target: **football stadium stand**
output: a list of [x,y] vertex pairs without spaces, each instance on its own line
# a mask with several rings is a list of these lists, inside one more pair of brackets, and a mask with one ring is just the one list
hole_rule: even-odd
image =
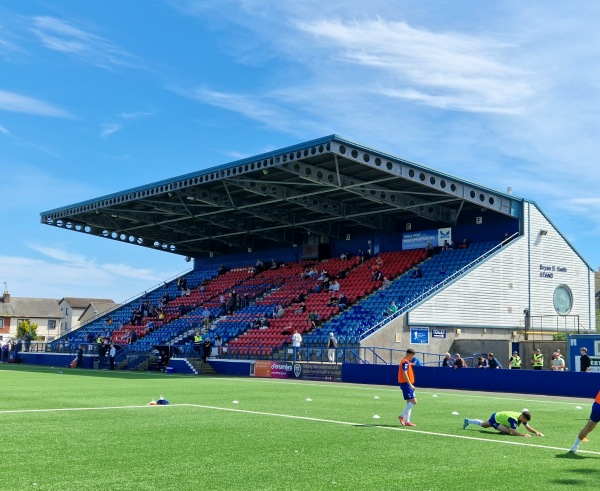
[[[375,347],[398,351],[410,347],[440,354],[462,345],[473,354],[496,342],[501,362],[506,362],[512,345],[535,335],[544,337],[558,326],[575,333],[591,332],[595,326],[593,270],[535,202],[467,181],[332,135],[287,148],[41,213],[42,224],[120,242],[124,245],[157,249],[193,261],[192,271],[100,316],[48,345],[48,351],[73,350],[82,343],[91,354],[97,351],[99,338],[109,338],[120,346],[120,368],[148,367],[143,360],[156,354],[158,347],[176,347],[180,357],[199,357],[193,339],[197,331],[214,343],[218,336],[223,344],[214,353],[222,358],[289,359],[291,335],[297,329],[303,336],[301,359],[320,361],[330,332],[334,333],[342,350]],[[204,330],[205,308],[210,312],[210,325]]]

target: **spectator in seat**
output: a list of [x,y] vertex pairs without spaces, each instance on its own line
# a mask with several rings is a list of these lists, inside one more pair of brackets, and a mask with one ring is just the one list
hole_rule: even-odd
[[261,328],[262,324],[262,320],[260,316],[261,315],[256,315],[256,316],[252,323],[251,328],[253,329],[257,329]]
[[389,316],[394,315],[397,311],[398,313],[398,308],[395,301],[392,301],[390,305],[386,311],[386,315]]
[[338,306],[338,298],[335,294],[331,293],[333,294],[331,295],[327,305],[329,307],[333,307]]
[[336,280],[335,280],[330,284],[329,289],[329,291],[336,292],[338,292],[340,289],[340,285],[338,281]]
[[375,269],[377,270],[374,270],[371,276],[372,281],[376,281],[375,282],[384,280],[383,279],[383,274],[379,269]]
[[469,243],[467,239],[465,237],[459,247],[461,249],[467,249],[469,247]]
[[338,305],[341,310],[345,309],[347,306],[348,302],[347,298],[344,293],[341,293],[341,291],[338,297]]
[[309,320],[313,329],[317,328],[322,323],[320,322],[321,318],[319,314],[315,312],[311,312],[309,315]]
[[299,306],[298,306],[294,312],[294,313],[298,314],[300,313],[304,313],[306,310],[306,306],[304,302],[301,302]]
[[416,265],[413,268],[412,273],[410,277],[412,279],[419,279],[423,277],[423,274],[421,269]]
[[488,364],[486,358],[483,356],[479,356],[478,359],[477,368],[488,368]]
[[385,290],[389,289],[391,286],[391,282],[387,277],[383,277],[382,285],[382,289]]

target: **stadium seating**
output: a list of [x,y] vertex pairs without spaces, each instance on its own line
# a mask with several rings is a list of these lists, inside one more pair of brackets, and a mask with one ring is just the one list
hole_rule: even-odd
[[[173,343],[176,338],[179,342],[191,344],[191,332],[204,324],[202,311],[206,306],[216,320],[207,335],[213,342],[218,334],[231,355],[254,357],[270,356],[290,343],[292,333],[296,329],[304,335],[303,345],[315,355],[326,345],[330,331],[335,334],[341,346],[358,345],[363,334],[385,319],[387,309],[393,300],[401,310],[451,275],[493,247],[496,243],[474,243],[469,248],[444,251],[430,258],[421,250],[386,252],[363,261],[357,257],[347,260],[335,258],[313,264],[318,271],[326,270],[332,278],[339,276],[340,291],[348,298],[347,308],[340,310],[339,306],[330,304],[331,291],[319,291],[320,281],[302,275],[307,264],[292,263],[256,274],[252,267],[239,268],[219,275],[215,269],[193,271],[185,276],[190,294],[182,296],[176,281],[171,281],[69,334],[67,339],[73,348],[99,336],[110,336],[116,344],[126,344],[128,353],[148,353],[156,345]],[[156,305],[166,293],[170,299],[164,307],[165,319],[143,318],[140,326],[131,324],[132,311],[144,301],[151,301]],[[242,301],[239,309],[231,315],[225,315],[218,297],[236,291]],[[266,329],[249,329],[257,316],[271,316],[276,305],[282,305],[286,313],[280,318],[270,318],[270,326]],[[372,275],[376,268],[392,282],[389,289],[381,289],[381,281],[374,281]],[[409,269],[419,263],[424,277],[411,280]],[[318,314],[321,325],[314,330],[309,318],[310,313]],[[139,340],[128,344],[131,331],[136,331]],[[301,299],[306,308],[302,311]],[[151,323],[151,332],[146,327]],[[110,316],[112,324],[106,322]]]

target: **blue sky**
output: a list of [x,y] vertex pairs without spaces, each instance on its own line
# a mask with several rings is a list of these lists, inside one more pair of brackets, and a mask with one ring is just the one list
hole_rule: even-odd
[[357,142],[502,191],[512,186],[514,194],[536,201],[594,269],[600,265],[600,175],[598,161],[600,154],[600,44],[595,33],[600,19],[600,2],[440,0],[435,2],[399,0],[284,2],[280,0],[106,0],[99,2],[4,0],[0,6],[0,118],[1,220],[0,277],[14,296],[43,297],[83,296],[125,299],[187,268],[181,257],[40,225],[40,212],[334,133]]

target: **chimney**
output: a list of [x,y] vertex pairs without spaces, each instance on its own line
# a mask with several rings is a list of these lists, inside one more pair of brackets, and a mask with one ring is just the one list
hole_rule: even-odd
[[3,294],[3,303],[7,304],[10,303],[10,295],[9,291],[5,290]]

